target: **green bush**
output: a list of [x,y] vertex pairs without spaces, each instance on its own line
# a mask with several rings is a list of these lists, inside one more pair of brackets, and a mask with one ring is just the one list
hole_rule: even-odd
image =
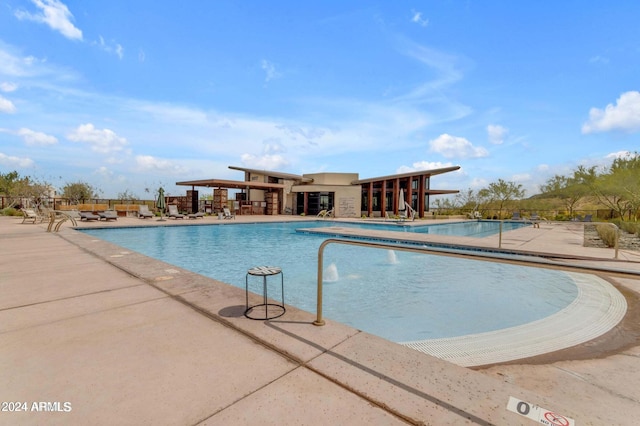
[[633,234],[640,236],[640,223],[636,222],[634,222],[622,221],[618,219],[615,219],[611,221],[611,222],[618,226],[620,229],[628,233]]
[[9,216],[18,216],[22,215],[22,212],[12,207],[7,207],[7,208],[0,210],[0,215]]
[[604,243],[609,247],[614,247],[616,242],[618,230],[611,226],[605,224],[596,225],[596,230],[599,236]]

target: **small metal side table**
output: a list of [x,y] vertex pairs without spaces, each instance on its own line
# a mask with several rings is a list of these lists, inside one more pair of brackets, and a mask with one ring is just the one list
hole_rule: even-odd
[[[265,266],[259,266],[249,269],[245,277],[246,291],[246,309],[244,314],[247,318],[257,320],[267,320],[277,318],[285,314],[283,275],[281,267]],[[263,278],[263,303],[251,306],[249,306],[249,276],[258,276]],[[267,277],[276,275],[280,275],[281,279],[281,284],[282,304],[272,303],[268,303],[267,286]],[[256,308],[262,307],[264,305],[264,317],[260,316],[253,316],[249,314],[257,314]]]

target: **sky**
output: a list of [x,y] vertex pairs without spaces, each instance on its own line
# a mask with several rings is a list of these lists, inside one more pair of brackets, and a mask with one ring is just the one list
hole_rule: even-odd
[[175,182],[210,178],[244,180],[242,172],[229,169],[228,165],[298,174],[326,172],[358,173],[361,179],[459,165],[460,170],[432,178],[432,189],[479,190],[500,179],[522,185],[530,197],[553,175],[569,175],[579,166],[609,166],[615,157],[640,150],[640,2],[633,0],[518,1],[508,0],[360,1],[328,0],[316,2],[285,1],[45,0],[0,0],[0,173],[16,172],[62,188],[66,183],[88,182],[106,199],[125,193],[150,200],[160,185],[171,195],[183,195],[188,188],[175,186]]

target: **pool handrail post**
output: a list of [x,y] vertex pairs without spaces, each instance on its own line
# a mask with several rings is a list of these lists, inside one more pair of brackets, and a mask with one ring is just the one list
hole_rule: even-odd
[[323,259],[324,247],[332,240],[324,240],[320,246],[318,251],[317,284],[317,317],[315,321],[313,321],[313,325],[320,326],[326,325],[322,317],[323,289],[322,283],[323,281]]
[[605,223],[608,225],[614,226],[613,227],[615,231],[614,248],[614,258],[618,260],[619,244],[620,228],[614,223]]

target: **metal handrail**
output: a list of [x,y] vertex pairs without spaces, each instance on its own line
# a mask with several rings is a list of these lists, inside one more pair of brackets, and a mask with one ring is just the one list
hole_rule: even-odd
[[[58,232],[60,228],[64,222],[69,221],[74,225],[72,226],[77,226],[77,223],[74,217],[73,217],[67,212],[63,211],[59,211],[50,211],[49,216],[49,224],[47,228],[47,232],[52,232],[50,231]],[[56,225],[56,222],[59,215],[61,218]]]

